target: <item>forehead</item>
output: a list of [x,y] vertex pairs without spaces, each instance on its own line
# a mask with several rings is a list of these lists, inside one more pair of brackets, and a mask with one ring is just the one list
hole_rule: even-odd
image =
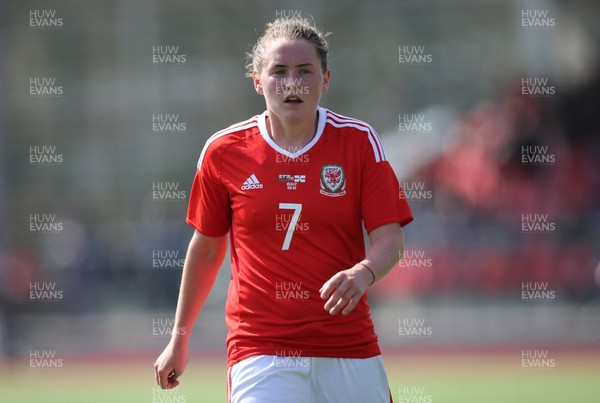
[[320,65],[315,45],[304,39],[278,39],[267,42],[265,46],[265,54],[264,61],[265,65],[273,65],[278,64],[291,66],[296,65],[310,63],[314,65]]

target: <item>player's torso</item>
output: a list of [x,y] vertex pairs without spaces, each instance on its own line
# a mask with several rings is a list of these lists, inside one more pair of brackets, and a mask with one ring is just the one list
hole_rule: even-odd
[[[365,255],[360,212],[360,189],[361,179],[360,146],[340,134],[337,128],[324,131],[318,141],[303,153],[301,149],[294,158],[276,149],[257,133],[229,147],[221,165],[221,176],[229,189],[232,212],[232,236],[233,279],[229,294],[227,314],[241,319],[235,321],[245,329],[245,323],[264,334],[274,331],[281,336],[288,331],[290,337],[313,334],[318,323],[342,324],[345,320],[357,320],[350,318],[333,318],[324,310],[318,289],[337,272],[351,267]],[[355,315],[364,314],[367,307],[361,305]],[[275,323],[282,325],[275,330]]]
[[[270,345],[280,347],[298,342],[315,355],[320,355],[336,346],[377,345],[365,300],[349,315],[332,316],[323,309],[324,301],[320,298],[319,288],[338,271],[350,268],[364,257],[364,244],[360,211],[362,174],[362,148],[365,136],[351,130],[326,125],[313,143],[300,150],[280,149],[254,126],[228,143],[220,161],[220,178],[227,188],[232,210],[231,240],[232,274],[226,310],[230,344],[230,355],[245,347]],[[273,354],[265,350],[260,350],[262,354]]]

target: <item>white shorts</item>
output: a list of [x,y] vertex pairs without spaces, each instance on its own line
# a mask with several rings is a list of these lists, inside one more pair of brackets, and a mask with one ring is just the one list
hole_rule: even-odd
[[392,401],[386,374],[381,356],[377,356],[365,359],[306,357],[285,357],[269,355],[260,355],[245,359],[228,368],[227,383],[228,402],[233,403],[381,403],[388,403]]

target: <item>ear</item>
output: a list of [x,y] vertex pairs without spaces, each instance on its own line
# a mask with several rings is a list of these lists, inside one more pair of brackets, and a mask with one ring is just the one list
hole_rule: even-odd
[[264,95],[264,92],[263,91],[259,73],[255,70],[252,73],[252,77],[255,90],[258,94],[263,95]]
[[328,91],[330,76],[330,71],[331,70],[327,69],[324,74],[323,77],[323,83],[321,92],[323,93],[327,93]]

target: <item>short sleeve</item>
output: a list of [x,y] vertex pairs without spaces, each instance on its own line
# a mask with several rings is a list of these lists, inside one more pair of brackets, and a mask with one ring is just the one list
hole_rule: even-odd
[[377,143],[372,142],[364,144],[362,156],[361,195],[361,215],[366,229],[369,233],[373,230],[383,225],[396,222],[404,226],[413,220],[412,214],[403,192],[391,165],[387,161],[376,133],[369,134],[377,139]]
[[197,169],[191,189],[186,221],[199,232],[207,236],[218,237],[224,235],[229,231],[231,224],[231,204],[228,190],[223,183],[219,180],[215,166],[211,153],[208,152]]

